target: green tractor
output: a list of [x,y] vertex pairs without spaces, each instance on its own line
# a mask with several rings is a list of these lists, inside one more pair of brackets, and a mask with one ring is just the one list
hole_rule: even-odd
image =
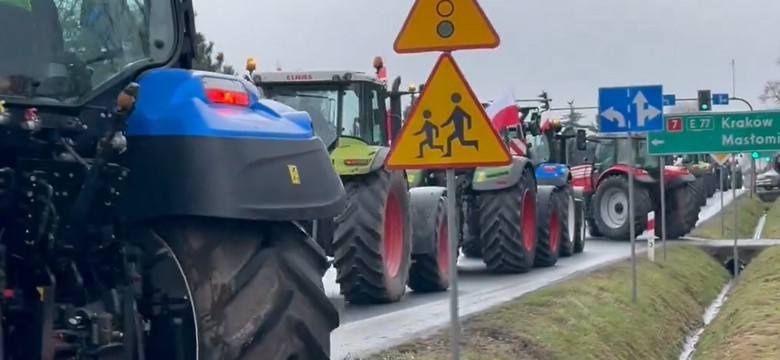
[[446,213],[444,190],[432,188],[421,191],[409,191],[407,172],[387,169],[384,165],[392,138],[401,128],[401,96],[408,94],[399,90],[400,78],[396,78],[390,91],[381,77],[385,69],[380,57],[373,62],[378,73],[370,74],[354,71],[318,71],[254,73],[253,82],[263,90],[265,96],[311,114],[313,128],[331,152],[331,161],[342,181],[348,197],[346,210],[337,217],[321,219],[310,224],[310,230],[325,252],[332,257],[342,295],[348,303],[385,303],[398,301],[405,293],[407,286],[416,291],[444,291],[449,287],[447,262]]
[[[569,205],[562,197],[563,192],[556,186],[537,186],[537,178],[533,162],[527,157],[513,151],[512,164],[499,167],[482,167],[458,170],[456,174],[459,229],[459,238],[461,250],[466,257],[481,258],[489,271],[499,273],[522,273],[531,270],[534,266],[545,267],[555,265],[561,253],[561,248],[566,242],[569,216],[565,213]],[[410,172],[410,186],[442,186],[445,182],[444,172],[439,170],[420,170]],[[524,128],[519,124],[501,131],[509,149],[513,141],[525,143]]]

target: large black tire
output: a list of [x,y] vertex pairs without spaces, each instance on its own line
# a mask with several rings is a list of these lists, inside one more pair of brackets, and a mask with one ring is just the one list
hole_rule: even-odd
[[[561,224],[561,230],[560,257],[569,257],[575,253],[575,244],[577,240],[576,222],[577,222],[576,216],[577,214],[575,202],[573,194],[573,190],[570,185],[559,189],[560,193],[558,196],[558,206],[562,211],[560,220]],[[563,216],[563,212],[565,212],[565,216]]]
[[705,206],[707,199],[705,187],[702,177],[697,177],[692,183],[691,191],[695,194],[693,199],[698,206]]
[[463,234],[463,238],[461,246],[461,250],[464,256],[468,258],[482,258],[482,243],[479,236],[478,223],[479,217],[472,213],[471,213],[466,220],[462,230]]
[[590,236],[595,237],[603,237],[603,233],[599,230],[595,222],[593,214],[593,195],[591,195],[587,197],[586,196],[584,212],[587,229]]
[[[330,334],[339,324],[339,314],[324,293],[322,279],[327,267],[325,254],[304,231],[293,223],[281,222],[258,222],[192,217],[163,219],[154,223],[131,228],[128,238],[145,249],[147,254],[158,255],[148,265],[147,281],[151,287],[175,298],[191,299],[191,305],[182,313],[191,314],[185,322],[183,334],[190,335],[197,333],[198,341],[184,340],[184,353],[176,357],[162,354],[149,354],[146,358],[172,358],[196,359],[196,350],[200,359],[237,360],[264,359],[278,360],[293,359],[328,359],[330,354]],[[151,340],[170,347],[173,339],[152,335]],[[157,327],[153,321],[152,332]]]
[[[614,240],[630,240],[630,228],[628,202],[628,181],[626,176],[622,175],[610,175],[600,183],[593,198],[593,211],[595,223],[600,231],[606,238]],[[635,183],[634,190],[634,205],[635,236],[640,234],[647,228],[647,215],[652,207],[650,195],[647,188],[638,183]],[[625,220],[620,224],[610,220],[609,222],[614,224],[608,224],[607,215],[602,213],[602,202],[607,200],[604,197],[613,193],[622,193],[625,200],[615,204],[614,209],[617,215],[625,214]]]
[[534,264],[536,245],[536,203],[536,185],[533,172],[525,168],[517,185],[503,190],[481,192],[477,199],[477,212],[479,216],[480,237],[483,243],[483,260],[488,270],[492,272],[513,273],[522,273],[531,270]]
[[[417,222],[414,232],[414,237],[418,234],[426,236],[432,236],[436,241],[435,246],[430,253],[422,253],[412,255],[413,262],[409,271],[409,281],[408,286],[413,290],[419,292],[433,292],[446,290],[449,286],[448,228],[447,219],[446,198],[440,198],[434,214],[430,216],[434,221]],[[429,227],[426,229],[418,229],[417,226],[424,226]],[[428,239],[417,239],[414,241],[431,241]]]
[[554,188],[545,199],[544,189],[537,194],[538,199],[537,204],[537,243],[534,264],[539,267],[545,267],[554,266],[557,262],[559,258],[562,239],[563,223],[568,217],[568,208],[563,206],[564,200],[566,193],[563,188]]
[[411,260],[412,226],[408,186],[403,171],[389,171],[384,168],[370,174],[348,178],[343,181],[347,196],[347,206],[344,212],[335,219],[336,228],[333,242],[334,256],[334,266],[337,271],[337,281],[340,285],[341,293],[347,302],[356,304],[396,302],[405,294]]
[[575,204],[577,210],[575,220],[576,218],[575,227],[575,236],[574,253],[582,253],[585,247],[587,235],[585,232],[586,230],[585,205],[584,201]]
[[[693,229],[698,218],[700,208],[694,200],[695,193],[691,189],[692,183],[688,183],[667,191],[666,214],[666,231],[667,239],[677,239],[685,235]],[[658,217],[657,225],[655,229],[655,235],[659,237],[662,235],[662,231],[660,217]],[[660,214],[660,208],[658,208],[655,213]]]
[[705,176],[705,180],[707,183],[708,189],[707,196],[708,198],[713,197],[717,190],[717,181],[713,174],[711,173]]

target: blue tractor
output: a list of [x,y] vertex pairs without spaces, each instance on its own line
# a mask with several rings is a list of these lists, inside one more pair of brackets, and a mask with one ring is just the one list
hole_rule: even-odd
[[[545,110],[534,107],[521,107],[520,111],[524,120],[523,124],[528,150],[528,155],[534,165],[538,186],[553,186],[550,201],[556,203],[557,215],[538,217],[540,236],[552,237],[557,234],[546,234],[543,229],[553,229],[560,228],[560,234],[556,237],[560,239],[559,256],[567,257],[584,250],[586,234],[585,226],[583,191],[572,186],[573,174],[568,164],[567,146],[576,134],[561,134],[562,128],[560,121],[556,120],[541,121],[541,113]],[[584,150],[585,142],[577,142],[578,150]],[[560,227],[554,226],[548,222],[560,222]]]
[[339,215],[345,208],[345,190],[330,161],[327,145],[313,134],[310,116],[277,102],[261,99],[254,85],[235,76],[192,70],[197,44],[192,3],[184,0],[71,0],[0,0],[0,33],[25,36],[0,36],[0,286],[4,292],[0,302],[0,360],[87,359],[137,360],[144,359],[328,359],[331,331],[339,325],[339,315],[323,291],[322,277],[328,264],[322,249],[307,235],[298,222]]

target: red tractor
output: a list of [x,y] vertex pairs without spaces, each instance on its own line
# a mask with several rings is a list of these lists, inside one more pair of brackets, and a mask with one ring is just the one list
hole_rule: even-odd
[[[628,182],[628,163],[634,164],[634,196],[635,234],[640,234],[648,227],[647,214],[652,211],[660,215],[660,171],[657,158],[647,155],[646,137],[634,138],[633,142],[626,138],[594,137],[586,138],[585,133],[581,130],[577,135],[578,147],[584,147],[586,142],[593,142],[596,146],[591,145],[589,155],[582,159],[586,163],[571,168],[574,186],[583,189],[586,201],[586,219],[591,236],[602,237],[618,240],[625,240],[630,238]],[[696,224],[700,210],[693,185],[695,177],[684,168],[673,166],[666,166],[664,170],[666,190],[666,226],[668,239],[676,239],[688,233]],[[657,236],[661,236],[661,229],[658,225],[655,230]]]

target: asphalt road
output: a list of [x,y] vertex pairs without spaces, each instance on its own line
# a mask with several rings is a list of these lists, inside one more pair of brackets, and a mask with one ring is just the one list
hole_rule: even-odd
[[[346,305],[338,293],[338,287],[335,283],[335,271],[329,271],[323,280],[327,292],[341,312],[341,326],[332,333],[331,358],[340,360],[348,357],[363,356],[399,344],[408,339],[429,333],[449,324],[449,292],[425,294],[408,293],[399,303],[369,306]],[[629,241],[587,240],[585,251],[572,257],[560,259],[557,265],[551,268],[535,269],[527,274],[507,275],[498,275],[487,273],[481,260],[459,258],[459,315],[464,317],[514,299],[524,294],[583,272],[594,270],[607,264],[630,258]],[[700,222],[714,215],[720,210],[720,197],[717,193],[702,209]],[[731,192],[724,194],[724,204],[731,202]],[[639,252],[645,249],[645,244],[640,243],[636,246]],[[657,244],[658,250],[662,244]]]

